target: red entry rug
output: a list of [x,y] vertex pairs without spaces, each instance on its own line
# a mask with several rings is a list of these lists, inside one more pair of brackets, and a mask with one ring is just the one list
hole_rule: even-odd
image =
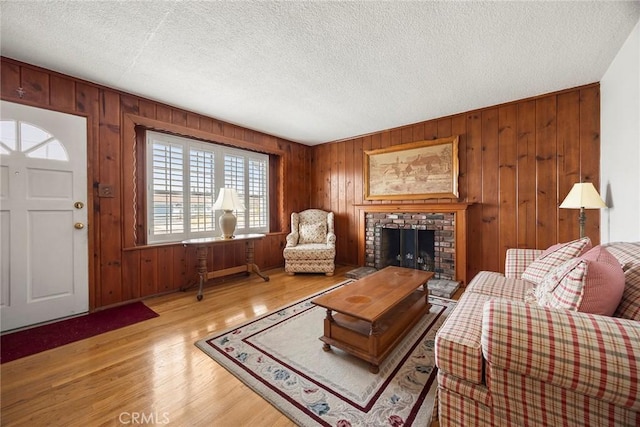
[[2,335],[0,339],[0,363],[4,363],[77,341],[139,322],[160,316],[140,301],[125,305],[99,311],[36,327]]

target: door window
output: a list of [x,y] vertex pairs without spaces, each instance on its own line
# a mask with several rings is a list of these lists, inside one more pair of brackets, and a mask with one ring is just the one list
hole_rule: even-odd
[[69,157],[63,145],[54,137],[46,131],[36,126],[25,122],[13,120],[4,120],[0,122],[0,155],[9,155],[14,152],[21,152],[27,157],[51,160],[68,161]]

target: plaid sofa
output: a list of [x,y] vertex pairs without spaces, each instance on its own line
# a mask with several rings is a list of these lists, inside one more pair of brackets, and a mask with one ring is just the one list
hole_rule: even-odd
[[640,242],[634,243],[615,243],[604,245],[622,264],[625,275],[625,288],[622,301],[613,317],[542,307],[525,303],[525,295],[535,285],[520,278],[526,266],[541,254],[542,250],[508,249],[504,275],[485,271],[478,273],[466,289],[454,311],[439,330],[435,342],[436,362],[438,369],[438,409],[440,426],[640,426],[640,262]]

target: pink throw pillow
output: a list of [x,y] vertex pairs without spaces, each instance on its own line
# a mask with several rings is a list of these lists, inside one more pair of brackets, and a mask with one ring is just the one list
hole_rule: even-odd
[[601,314],[609,316],[613,315],[621,300],[624,291],[625,283],[625,278],[623,270],[619,262],[608,250],[601,246],[596,246],[580,257],[588,262],[588,269],[583,297],[578,311],[596,314]]
[[535,291],[538,305],[609,316],[613,315],[621,300],[624,290],[625,280],[622,268],[617,259],[601,246],[597,246],[580,257],[566,261],[549,272]]

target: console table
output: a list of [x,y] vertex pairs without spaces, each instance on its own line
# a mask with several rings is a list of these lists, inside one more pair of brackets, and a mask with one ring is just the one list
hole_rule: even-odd
[[[187,287],[181,288],[181,291],[185,291],[197,283],[199,284],[199,288],[197,296],[198,301],[202,300],[204,283],[210,279],[243,272],[254,273],[260,277],[265,281],[269,281],[269,277],[260,272],[259,268],[254,262],[254,242],[265,237],[265,234],[240,234],[231,239],[226,239],[221,237],[197,238],[181,241],[185,247],[192,246],[196,246],[197,263],[197,277],[195,282]],[[238,242],[242,240],[245,244],[246,263],[239,266],[213,271],[209,271],[207,266],[208,250],[209,246],[213,246]]]

